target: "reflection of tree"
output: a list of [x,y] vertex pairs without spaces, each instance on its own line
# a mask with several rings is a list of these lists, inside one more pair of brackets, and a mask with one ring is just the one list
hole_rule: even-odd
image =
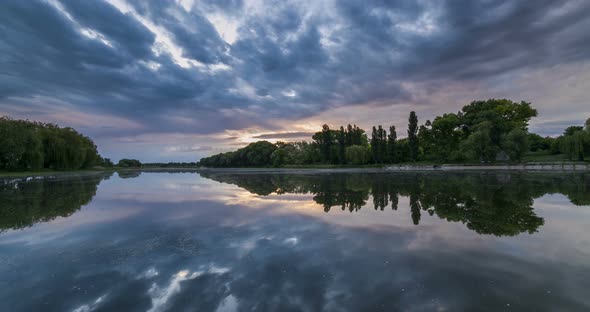
[[217,181],[225,183],[234,184],[240,187],[245,189],[254,194],[261,195],[269,195],[273,193],[285,193],[273,183],[272,175],[262,175],[248,174],[238,175],[222,174],[218,174],[207,172],[199,172],[200,175]]
[[371,194],[374,210],[383,210],[391,203],[392,210],[398,210],[399,196],[407,196],[413,224],[420,224],[422,210],[452,222],[462,222],[470,229],[478,233],[502,236],[512,236],[523,232],[534,233],[544,224],[544,220],[535,214],[532,206],[534,199],[549,193],[561,193],[567,196],[574,205],[590,205],[590,174],[563,174],[487,173],[429,173],[373,174],[287,175],[258,174],[238,175],[229,173],[208,176],[218,181],[235,184],[257,194],[266,195],[273,193],[311,193],[315,202],[323,206],[326,212],[336,206],[352,212],[357,211],[367,204]]
[[328,175],[322,175],[319,182],[311,191],[315,194],[313,199],[324,207],[324,211],[328,212],[332,206],[340,206],[343,211],[347,210],[351,212],[360,210],[367,202],[369,195],[369,191],[366,189],[358,189],[356,182],[346,178],[334,180]]
[[70,216],[83,206],[90,202],[96,193],[97,187],[101,180],[109,177],[105,175],[93,175],[91,176],[81,176],[56,179],[47,179],[0,184],[0,232],[10,229],[21,229],[31,226],[36,223],[50,221],[60,216],[65,217]]
[[117,172],[119,177],[119,178],[126,179],[131,178],[135,178],[140,176],[142,172],[138,170],[121,170]]
[[419,196],[416,192],[411,192],[410,195],[409,199],[411,214],[412,220],[414,225],[418,225],[420,221],[421,215],[420,207],[421,208],[419,200]]
[[535,214],[532,207],[533,199],[537,196],[536,192],[526,180],[522,179],[522,175],[490,174],[454,176],[446,177],[438,182],[424,179],[424,191],[420,201],[423,207],[433,209],[437,216],[452,221],[465,223],[467,227],[481,234],[492,234],[502,236],[512,236],[523,232],[534,233],[545,221]]

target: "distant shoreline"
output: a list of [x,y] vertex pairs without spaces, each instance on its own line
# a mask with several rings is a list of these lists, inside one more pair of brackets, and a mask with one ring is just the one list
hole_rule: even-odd
[[583,172],[590,171],[590,163],[563,162],[565,163],[536,163],[514,164],[445,164],[441,165],[411,164],[389,165],[378,167],[335,167],[310,166],[294,167],[236,167],[232,168],[212,167],[180,167],[176,168],[168,167],[117,168],[62,171],[54,171],[50,170],[42,171],[0,171],[0,179],[36,177],[48,177],[87,174],[93,174],[107,172],[127,172],[131,171],[152,172],[196,172],[203,171],[237,173],[349,173],[372,173],[395,172],[419,172],[430,171],[441,172],[464,171],[524,171]]
[[571,171],[580,172],[590,171],[590,164],[586,163],[531,163],[529,164],[495,164],[481,165],[455,164],[433,165],[392,165],[380,167],[345,167],[323,168],[312,167],[290,168],[219,168],[202,167],[197,169],[197,171],[229,172],[244,173],[295,173],[299,172],[306,173],[314,172],[321,173],[342,172],[346,173],[363,172],[414,172],[433,171],[440,172],[463,171],[551,171],[558,172],[562,171],[569,172]]

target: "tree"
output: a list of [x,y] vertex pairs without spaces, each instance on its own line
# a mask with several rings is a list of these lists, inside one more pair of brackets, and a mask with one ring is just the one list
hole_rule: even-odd
[[408,143],[408,138],[404,138],[399,140],[396,142],[396,158],[398,162],[406,162],[411,160],[409,142]]
[[23,170],[46,168],[51,169],[76,169],[92,167],[101,159],[94,142],[71,128],[61,128],[53,124],[47,124],[25,120],[14,120],[8,117],[0,117],[0,169]]
[[386,139],[387,135],[386,132],[380,124],[377,128],[375,127],[372,128],[371,151],[373,158],[374,163],[384,163],[386,159]]
[[114,165],[114,164],[111,160],[110,158],[104,158],[102,162],[102,166],[107,167],[113,167]]
[[412,110],[409,117],[408,132],[407,130],[408,136],[408,140],[410,151],[410,158],[412,161],[416,161],[418,157],[418,152],[419,144],[417,135],[418,127],[418,119],[416,113]]
[[461,122],[459,116],[455,114],[445,114],[442,116],[437,116],[433,121],[431,131],[432,133],[431,138],[432,142],[431,153],[433,154],[433,158],[442,161],[449,161],[459,158],[458,152],[463,133],[459,129]]
[[490,135],[490,131],[491,125],[487,122],[482,122],[478,127],[476,131],[470,134],[468,138],[461,144],[461,149],[468,159],[484,161],[493,161],[497,152],[497,148],[492,139]]
[[425,124],[420,126],[418,132],[419,151],[418,153],[425,159],[436,159],[435,150],[435,145],[432,127],[432,123],[428,119]]
[[142,165],[140,161],[135,159],[127,159],[125,158],[120,160],[119,161],[117,165],[117,166],[125,168],[136,167],[141,167]]
[[581,161],[585,159],[585,153],[586,145],[590,145],[588,141],[587,134],[583,131],[579,130],[581,131],[577,131],[570,135],[564,136],[561,149],[567,156],[569,160],[579,160]]
[[386,146],[387,134],[386,132],[380,124],[377,131],[378,133],[378,153],[379,163],[384,163],[386,160]]
[[397,162],[396,151],[396,144],[397,136],[396,129],[394,125],[392,125],[389,130],[390,130],[389,134],[387,137],[387,162],[392,163],[393,163]]
[[279,167],[285,164],[287,156],[287,154],[284,148],[277,148],[271,155],[271,161],[273,166],[275,167]]
[[355,124],[354,126],[353,124],[352,135],[352,145],[363,145],[363,146],[368,144],[368,141],[364,130],[360,128]]
[[571,136],[575,134],[576,132],[584,130],[584,127],[580,126],[570,126],[566,128],[563,134],[565,136]]
[[531,152],[550,150],[551,148],[551,139],[553,138],[547,137],[541,137],[540,135],[533,133],[528,133],[528,138],[530,149]]
[[515,128],[507,134],[504,140],[503,145],[504,150],[506,151],[512,160],[520,162],[525,153],[529,150],[529,145],[527,133],[523,129]]
[[[459,115],[461,122],[461,127],[465,137],[469,137],[473,133],[481,129],[484,122],[486,128],[484,131],[491,141],[492,146],[486,150],[495,153],[491,159],[495,159],[495,154],[501,150],[502,141],[507,134],[514,129],[518,128],[526,132],[528,129],[528,123],[532,117],[537,116],[537,111],[531,107],[530,103],[522,101],[519,103],[504,99],[491,99],[483,101],[474,101],[463,107]],[[483,135],[480,132],[479,136]],[[489,155],[485,158],[490,158]]]
[[352,145],[354,146],[347,147],[345,153],[346,157],[346,161],[351,164],[358,165],[366,164],[369,161],[370,157],[370,153],[366,146],[364,147],[360,145]]
[[320,149],[323,159],[324,162],[331,162],[332,158],[332,154],[331,152],[333,140],[332,139],[332,134],[331,134],[329,126],[325,123],[322,127],[320,146]]
[[370,143],[371,150],[371,154],[373,159],[373,162],[377,163],[378,161],[378,137],[377,130],[375,126],[373,126],[372,129],[372,133]]
[[350,123],[349,125],[348,123],[346,131],[346,146],[350,146],[353,145],[353,128]]
[[337,144],[338,142],[338,158],[340,163],[342,164],[346,162],[345,156],[346,140],[346,136],[345,131],[343,126],[341,126],[338,135]]

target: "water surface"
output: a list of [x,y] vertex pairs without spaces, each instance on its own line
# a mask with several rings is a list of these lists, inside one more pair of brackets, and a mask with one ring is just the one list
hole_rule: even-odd
[[499,311],[506,310],[553,311],[590,311],[590,174],[506,173],[437,173],[264,174],[205,171],[200,174],[179,172],[100,174],[0,183],[0,311],[231,311]]

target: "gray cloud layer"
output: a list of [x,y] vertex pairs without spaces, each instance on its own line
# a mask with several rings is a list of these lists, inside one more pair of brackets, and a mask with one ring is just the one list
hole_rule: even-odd
[[[126,130],[127,134],[140,131],[159,132],[211,133],[254,126],[277,130],[272,118],[298,120],[338,106],[372,103],[436,104],[436,99],[423,103],[412,86],[420,84],[421,92],[432,93],[446,85],[475,81],[486,81],[505,73],[587,62],[590,55],[590,1],[395,1],[357,1],[347,0],[320,2],[265,1],[261,7],[240,1],[202,1],[188,10],[171,1],[127,1],[124,10],[107,2],[63,0],[58,2],[9,0],[2,4],[0,15],[0,108],[9,114],[13,106],[26,106],[32,100],[50,99],[66,103],[71,111],[118,116],[145,126],[140,130]],[[212,21],[212,15],[236,24],[236,38],[230,44]]]

